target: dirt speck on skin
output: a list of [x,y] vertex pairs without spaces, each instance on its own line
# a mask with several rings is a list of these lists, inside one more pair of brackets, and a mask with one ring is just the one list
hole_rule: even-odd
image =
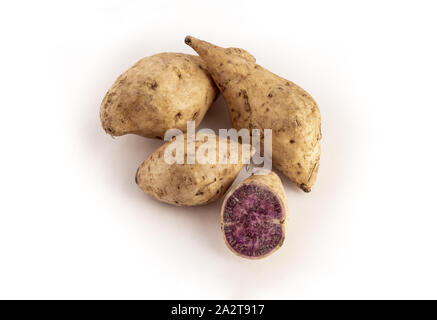
[[150,89],[155,90],[158,88],[158,83],[155,81],[152,82],[148,84],[148,85]]
[[245,111],[250,114],[251,112],[251,104],[250,106],[248,95],[246,90],[240,90],[239,95],[240,96],[242,96],[244,100],[245,107]]

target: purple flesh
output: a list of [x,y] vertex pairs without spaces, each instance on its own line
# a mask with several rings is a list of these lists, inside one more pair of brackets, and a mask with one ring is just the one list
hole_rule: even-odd
[[267,254],[282,244],[284,237],[281,222],[284,216],[283,210],[280,202],[276,195],[268,189],[257,185],[243,185],[237,188],[227,200],[223,214],[224,232],[226,241],[238,254],[249,257],[259,257]]

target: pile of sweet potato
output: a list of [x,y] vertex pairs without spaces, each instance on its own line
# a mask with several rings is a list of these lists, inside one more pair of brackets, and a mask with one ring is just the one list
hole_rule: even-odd
[[[197,52],[198,56],[176,53],[161,53],[142,59],[119,77],[106,94],[100,107],[100,118],[104,130],[113,137],[130,133],[149,138],[163,139],[168,129],[178,129],[181,135],[164,144],[149,156],[138,168],[135,181],[144,192],[163,202],[180,206],[204,205],[222,198],[254,151],[244,157],[241,144],[237,141],[231,141],[215,135],[207,135],[194,143],[193,148],[195,152],[201,149],[203,139],[213,140],[218,147],[220,141],[239,150],[239,161],[235,163],[219,163],[219,150],[216,151],[217,162],[199,163],[169,163],[163,159],[169,144],[179,143],[187,146],[187,123],[193,120],[197,128],[220,91],[226,102],[234,129],[272,129],[272,157],[273,165],[305,192],[309,192],[316,181],[320,158],[321,118],[317,104],[307,92],[292,82],[282,78],[258,65],[254,57],[245,50],[237,48],[223,48],[187,35],[185,42]],[[262,174],[254,174],[233,188],[225,197],[221,212],[221,226],[226,244],[234,253],[247,258],[262,258],[276,251],[284,241],[288,205],[280,178],[273,171]],[[185,151],[184,160],[188,157]]]

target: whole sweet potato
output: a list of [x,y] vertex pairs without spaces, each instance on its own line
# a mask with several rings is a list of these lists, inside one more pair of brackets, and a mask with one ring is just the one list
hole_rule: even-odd
[[151,138],[163,139],[166,130],[176,128],[186,132],[186,122],[191,120],[195,121],[196,126],[200,123],[216,96],[217,90],[202,60],[197,56],[178,53],[161,53],[142,59],[120,76],[108,91],[101,104],[100,115],[102,126],[107,133],[113,136],[119,136],[130,133]]
[[231,118],[233,127],[238,130],[243,128],[252,129],[272,129],[272,155],[273,165],[298,185],[303,190],[309,193],[316,180],[320,159],[321,117],[318,107],[314,99],[304,90],[291,81],[284,79],[255,63],[255,59],[249,54],[241,49],[242,54],[235,48],[223,48],[187,35],[185,42],[194,49],[205,62],[209,72],[225,98]]
[[[248,145],[249,153],[243,153],[241,144],[218,136],[209,134],[203,136],[217,144],[216,153],[213,157],[216,163],[200,163],[196,157],[195,163],[188,163],[187,148],[187,134],[178,136],[184,138],[179,141],[178,137],[160,147],[143,162],[138,169],[136,175],[136,182],[141,189],[146,193],[161,201],[171,204],[181,206],[192,206],[203,205],[217,200],[223,196],[243,167],[253,154],[253,149]],[[182,158],[185,163],[174,163],[170,164],[164,159],[172,143],[174,147],[178,144],[183,144],[185,149]],[[218,149],[220,139],[228,146],[224,153],[228,159],[231,159],[230,154],[231,146],[235,146],[238,151],[238,158],[236,163],[228,163],[220,164],[219,159],[221,155]],[[194,149],[197,154],[202,147],[203,141],[194,141]]]

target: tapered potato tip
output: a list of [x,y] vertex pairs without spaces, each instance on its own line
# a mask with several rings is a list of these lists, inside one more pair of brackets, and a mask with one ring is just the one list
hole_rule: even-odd
[[185,42],[187,45],[191,45],[191,40],[192,42],[191,38],[193,37],[189,36],[186,36],[185,38]]
[[233,59],[240,58],[244,58],[243,62],[255,63],[256,61],[255,57],[250,53],[244,49],[232,47],[225,48],[218,46],[206,41],[201,40],[191,36],[186,36],[185,43],[191,47],[195,51],[196,51],[206,64],[210,64],[209,69],[214,70],[215,68],[214,63],[222,59],[227,59],[231,56]]
[[185,39],[185,43],[191,47],[192,48],[201,56],[207,53],[207,49],[213,47],[218,47],[210,43],[196,38],[192,36],[186,36]]
[[307,193],[311,192],[311,187],[309,187],[305,184],[301,184],[299,187],[305,192]]
[[185,37],[185,43],[190,46],[192,47],[197,43],[202,42],[204,42],[192,36],[189,36],[189,35]]

